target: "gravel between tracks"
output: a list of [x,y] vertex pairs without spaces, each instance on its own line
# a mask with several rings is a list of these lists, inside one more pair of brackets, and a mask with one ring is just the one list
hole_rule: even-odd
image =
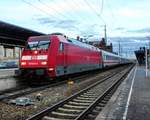
[[[78,82],[74,82],[74,84],[70,85],[67,84],[67,83],[63,85],[57,86],[40,91],[41,94],[43,99],[41,101],[37,101],[36,99],[35,105],[33,105],[25,107],[12,105],[1,102],[0,103],[0,120],[23,120],[31,115],[32,115],[42,110],[48,106],[50,106],[56,103],[61,100],[62,100],[78,91],[88,86],[97,81],[97,79],[101,79],[105,76],[106,76],[111,73],[112,70],[108,71],[110,72],[106,72],[95,75],[97,76],[89,77],[88,79]],[[33,93],[25,96],[32,99],[33,100],[35,100],[36,95],[40,92],[35,92]]]

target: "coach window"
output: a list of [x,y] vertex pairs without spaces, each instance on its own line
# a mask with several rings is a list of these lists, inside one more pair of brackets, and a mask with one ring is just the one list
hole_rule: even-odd
[[64,48],[64,47],[63,43],[60,43],[59,50],[61,52],[63,52]]

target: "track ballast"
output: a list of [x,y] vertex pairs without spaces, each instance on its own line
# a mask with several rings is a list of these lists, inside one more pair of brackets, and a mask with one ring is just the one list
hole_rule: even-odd
[[[90,119],[90,120],[95,118],[96,116],[102,109],[110,98],[115,90],[116,90],[118,86],[126,75],[130,71],[131,67],[130,68],[126,68],[126,69],[120,72],[111,75],[106,78],[93,84],[87,88],[66,99],[51,107],[48,107],[48,108],[33,116],[27,119],[28,120],[36,120],[40,119],[45,120],[77,120]],[[103,92],[101,88],[105,86],[107,88]]]

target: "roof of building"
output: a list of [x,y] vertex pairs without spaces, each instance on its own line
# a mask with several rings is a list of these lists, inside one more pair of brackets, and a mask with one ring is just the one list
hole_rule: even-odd
[[28,29],[14,25],[1,21],[0,22],[0,44],[2,45],[11,47],[12,46],[24,46],[26,41],[29,36],[31,36],[44,35],[44,33],[42,33]]

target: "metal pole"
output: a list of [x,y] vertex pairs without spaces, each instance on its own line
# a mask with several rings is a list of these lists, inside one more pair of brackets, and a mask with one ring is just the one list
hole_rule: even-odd
[[120,45],[120,41],[118,41],[119,43],[119,56],[121,56],[121,52]]
[[[150,69],[150,58],[148,57],[148,69]],[[149,41],[149,45],[148,56],[150,54],[150,38]]]
[[107,36],[106,29],[106,25],[104,25],[104,29],[105,41],[107,47]]
[[145,52],[146,59],[145,63],[146,65],[146,78],[147,76],[147,47],[145,51],[146,53]]
[[[150,54],[150,37],[148,35],[147,37],[149,41],[148,40],[149,44],[148,42],[149,46],[148,49],[149,47],[148,54]],[[148,58],[148,68],[150,68],[150,58]]]
[[[150,54],[150,37],[148,36],[147,36],[149,44],[148,42],[148,53],[146,54]],[[150,68],[150,62],[148,57],[148,68]]]

